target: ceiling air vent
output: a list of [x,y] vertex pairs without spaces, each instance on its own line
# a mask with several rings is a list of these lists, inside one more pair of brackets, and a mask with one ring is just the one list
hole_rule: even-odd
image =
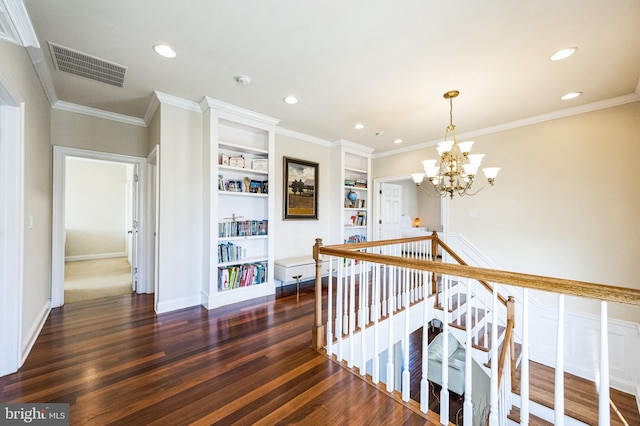
[[127,68],[123,66],[64,47],[49,42],[50,49],[56,69],[62,71],[108,84],[119,87],[123,87],[124,77]]

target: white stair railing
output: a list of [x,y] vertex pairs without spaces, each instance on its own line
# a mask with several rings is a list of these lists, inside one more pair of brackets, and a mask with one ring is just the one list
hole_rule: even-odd
[[[451,326],[450,308],[452,301],[465,310],[456,314],[456,325],[462,324],[463,318],[467,330],[462,339],[466,348],[465,361],[463,416],[466,425],[473,424],[473,408],[479,398],[473,394],[475,381],[470,348],[477,339],[472,324],[483,322],[484,343],[490,333],[492,353],[491,358],[488,419],[491,424],[505,425],[511,408],[511,353],[505,352],[500,356],[504,359],[503,369],[499,370],[497,349],[499,345],[499,304],[497,286],[493,286],[491,297],[483,301],[479,294],[485,293],[484,286],[477,284],[475,279],[522,287],[522,356],[520,408],[521,424],[528,425],[530,415],[529,390],[529,288],[558,293],[558,315],[556,341],[555,424],[564,424],[564,316],[565,294],[601,300],[599,379],[599,425],[609,425],[608,324],[607,300],[640,306],[640,291],[558,279],[465,266],[449,265],[431,261],[430,244],[403,246],[386,242],[377,242],[382,245],[372,250],[367,242],[348,249],[341,246],[317,247],[317,253],[327,255],[330,271],[336,265],[335,284],[332,276],[327,294],[326,349],[329,355],[359,369],[360,375],[370,375],[373,383],[385,382],[388,393],[399,392],[400,398],[407,402],[410,398],[410,383],[409,340],[411,333],[422,327],[422,366],[420,386],[420,410],[427,413],[430,402],[428,330],[430,322],[438,313],[433,307],[432,285],[434,274],[441,274],[441,292],[442,322],[445,336],[458,327]],[[440,420],[444,425],[449,423],[449,338],[443,339],[440,404]],[[324,327],[317,318],[322,316],[316,301],[316,331]],[[394,348],[398,342],[403,348],[401,358],[394,358]],[[319,272],[316,287],[318,297],[322,297],[321,275]],[[404,251],[412,253],[409,260],[399,257]],[[491,320],[488,314],[480,318],[479,310],[490,310]],[[504,341],[504,351],[513,351],[512,345]],[[507,323],[510,328],[514,322],[511,318]],[[462,290],[466,292],[462,295],[454,294]],[[323,342],[316,337],[313,342]],[[423,255],[415,254],[422,249]]]

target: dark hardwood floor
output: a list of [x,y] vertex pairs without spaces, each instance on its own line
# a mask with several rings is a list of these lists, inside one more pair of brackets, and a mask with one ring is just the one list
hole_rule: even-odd
[[278,291],[278,297],[264,298],[209,311],[196,307],[159,315],[153,314],[153,295],[127,295],[75,303],[53,310],[29,357],[19,372],[0,378],[0,402],[65,402],[70,404],[71,424],[117,425],[252,424],[362,425],[383,424],[433,424],[311,348],[310,335],[313,319],[313,286],[303,286],[298,299],[294,290]]
[[[296,297],[294,285],[278,291],[276,297],[263,298],[213,310],[195,307],[159,315],[153,314],[153,295],[126,295],[75,303],[53,310],[28,359],[18,373],[0,378],[0,402],[67,402],[71,409],[71,424],[106,425],[265,424],[334,425],[438,424],[437,416],[427,419],[311,348],[310,341],[314,305],[313,284],[309,282],[301,285],[300,297]],[[593,424],[597,416],[594,384],[565,374],[566,410],[588,424]],[[553,399],[553,371],[532,365],[531,396],[542,404]],[[630,425],[640,425],[635,399],[612,389],[612,398]],[[419,373],[421,367],[412,361],[411,370]],[[420,399],[415,386],[410,397]],[[617,420],[612,411],[612,424],[625,424]],[[412,374],[412,383],[420,379],[418,374]],[[549,424],[535,419],[530,424]]]

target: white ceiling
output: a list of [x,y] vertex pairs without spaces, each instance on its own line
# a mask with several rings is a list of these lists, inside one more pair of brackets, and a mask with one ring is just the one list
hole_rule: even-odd
[[[384,1],[372,0],[327,0],[320,2],[297,0],[24,0],[50,72],[58,100],[143,119],[154,90],[198,103],[204,95],[280,119],[280,126],[331,141],[343,139],[374,147],[377,153],[442,139],[449,117],[449,104],[441,95],[455,88],[462,93],[454,102],[454,123],[459,134],[620,97],[638,99],[640,71],[640,0],[550,0],[528,1],[498,0],[473,1],[455,0],[443,1],[421,0]],[[50,42],[128,67],[123,88],[118,88],[55,70],[48,48]],[[567,60],[552,63],[548,58],[555,50],[576,45],[579,51]],[[171,60],[156,56],[151,47],[159,43],[169,43],[179,55]],[[560,95],[579,90],[585,94],[571,101],[560,101]],[[253,82],[248,86],[239,86],[233,77],[248,74]],[[282,99],[291,93],[300,99],[297,105],[286,105]],[[367,126],[359,131],[352,129],[357,121]],[[405,140],[400,146],[392,143],[397,137]]]

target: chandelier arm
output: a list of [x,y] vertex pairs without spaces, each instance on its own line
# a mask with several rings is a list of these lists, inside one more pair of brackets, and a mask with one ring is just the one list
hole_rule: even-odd
[[476,191],[472,193],[466,191],[465,190],[463,194],[459,194],[462,196],[463,195],[471,195],[471,196],[475,195],[481,191],[483,189],[488,186],[493,186],[493,184],[487,183],[486,183]]
[[440,197],[442,196],[437,189],[437,188],[434,187],[438,193],[437,195],[433,195],[426,190],[422,185],[416,185],[417,187],[418,188],[428,195],[428,196],[433,197]]

